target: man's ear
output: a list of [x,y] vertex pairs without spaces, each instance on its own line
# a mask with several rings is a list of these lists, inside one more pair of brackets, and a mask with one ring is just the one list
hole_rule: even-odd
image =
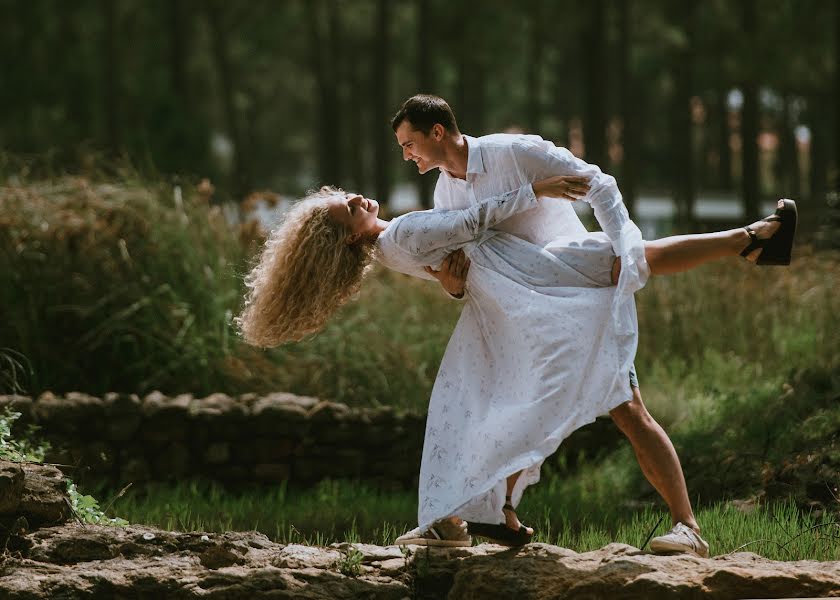
[[446,131],[442,124],[436,123],[432,128],[431,132],[433,137],[436,141],[440,141],[444,136]]

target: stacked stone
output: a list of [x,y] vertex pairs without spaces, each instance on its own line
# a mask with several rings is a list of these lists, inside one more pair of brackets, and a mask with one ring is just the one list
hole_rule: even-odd
[[46,392],[35,400],[22,396],[0,396],[0,409],[5,405],[22,414],[15,431],[30,423],[40,426],[39,436],[52,444],[46,462],[78,467],[70,475],[79,481],[88,477],[119,482],[138,482],[200,476],[229,483],[246,482],[276,483],[288,480],[304,484],[327,478],[361,478],[388,486],[411,488],[417,483],[426,415],[400,412],[390,407],[349,409],[346,405],[283,393],[260,396],[251,394],[234,397],[219,393],[200,399],[187,394],[170,397],[155,391],[142,399],[136,395],[111,393],[101,398],[74,392],[62,397]]

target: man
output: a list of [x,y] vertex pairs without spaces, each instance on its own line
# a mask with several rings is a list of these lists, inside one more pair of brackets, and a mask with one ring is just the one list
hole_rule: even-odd
[[[392,126],[406,161],[413,161],[421,174],[437,168],[440,172],[434,195],[436,209],[461,209],[488,198],[550,176],[568,176],[568,191],[561,196],[569,200],[584,199],[592,204],[599,222],[612,241],[616,256],[621,257],[618,287],[625,297],[643,285],[647,275],[645,260],[631,249],[642,240],[638,230],[629,219],[614,179],[595,167],[573,157],[570,152],[536,136],[497,134],[476,138],[461,134],[451,109],[441,97],[417,94],[407,100],[392,120]],[[642,400],[635,374],[631,369],[632,399],[612,410],[609,415],[630,441],[644,475],[662,497],[670,509],[673,526],[665,535],[652,539],[650,545],[653,552],[689,552],[708,557],[708,545],[700,536],[700,528],[695,519],[678,457],[668,436],[648,412]],[[537,208],[504,221],[497,228],[543,246],[559,236],[586,231],[569,203],[543,203]],[[459,518],[454,517],[425,532],[414,530],[397,539],[397,543],[418,543],[430,545],[470,545]],[[437,272],[427,267],[426,272],[438,280],[451,295],[461,297],[470,262],[459,252],[450,256]],[[635,325],[635,306],[619,299],[618,293],[613,312],[617,323],[626,322],[629,309]],[[505,508],[506,525],[514,531],[521,527],[514,510]],[[518,473],[509,478],[508,489],[513,489]],[[581,184],[580,175],[586,175],[589,185]]]

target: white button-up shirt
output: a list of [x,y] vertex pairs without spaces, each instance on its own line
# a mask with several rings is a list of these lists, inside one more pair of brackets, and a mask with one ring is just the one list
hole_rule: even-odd
[[[614,177],[602,172],[600,168],[575,157],[568,149],[556,146],[551,142],[534,135],[494,134],[478,138],[464,136],[469,148],[466,180],[457,179],[442,169],[434,193],[434,208],[448,210],[466,208],[484,199],[502,194],[551,176],[565,175],[586,176],[589,180],[590,190],[583,199],[592,205],[596,219],[613,244],[614,253],[622,259],[622,269],[613,306],[613,316],[620,332],[625,333],[635,324],[635,306],[632,300],[633,293],[645,284],[649,271],[644,255],[644,245],[640,230],[630,218]],[[494,227],[541,246],[563,236],[587,231],[567,199],[543,200],[537,208],[510,218]]]

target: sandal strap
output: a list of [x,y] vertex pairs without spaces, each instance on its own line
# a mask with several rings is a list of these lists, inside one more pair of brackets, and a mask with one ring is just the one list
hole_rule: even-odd
[[763,248],[766,244],[766,240],[760,239],[757,236],[754,230],[749,226],[745,226],[743,229],[749,234],[750,238],[750,243],[740,254],[741,256],[746,257],[755,250],[759,248]]
[[506,510],[515,511],[515,509],[510,503],[506,503],[503,507],[503,510]]

